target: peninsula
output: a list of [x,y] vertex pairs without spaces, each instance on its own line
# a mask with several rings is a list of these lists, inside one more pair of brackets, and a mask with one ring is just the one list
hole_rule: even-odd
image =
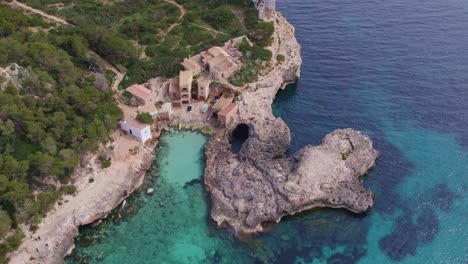
[[[100,146],[100,155],[88,154],[74,170],[71,180],[77,188],[76,194],[65,196],[67,203],[56,205],[35,230],[28,233],[19,248],[9,256],[11,263],[62,263],[64,258],[73,248],[79,227],[99,221],[143,184],[146,170],[150,170],[159,133],[171,127],[196,130],[212,136],[206,146],[205,186],[210,195],[212,204],[211,217],[218,226],[230,228],[237,236],[253,234],[267,230],[266,226],[279,222],[282,217],[317,207],[345,208],[353,212],[360,213],[369,209],[373,203],[373,194],[362,186],[362,176],[374,165],[378,154],[368,137],[353,129],[339,129],[327,135],[320,146],[306,146],[290,157],[285,156],[291,140],[289,129],[281,119],[274,117],[271,106],[277,92],[299,79],[301,63],[301,48],[294,35],[294,29],[280,13],[275,11],[275,0],[257,0],[253,2],[262,20],[271,24],[274,30],[265,48],[257,46],[249,39],[256,36],[242,36],[227,40],[222,46],[211,47],[182,61],[180,74],[170,77],[156,76],[142,84],[133,83],[123,92],[117,90],[119,84],[124,78],[118,69],[101,58],[101,64],[116,75],[112,88],[119,106],[123,113],[119,131],[113,134],[112,141]],[[112,164],[107,168],[99,167],[102,153]],[[231,143],[235,138],[243,140],[240,150],[234,150]],[[181,22],[176,20],[169,30],[160,34],[163,38]],[[180,5],[180,21],[185,11]],[[256,76],[250,76],[245,72],[255,72]],[[61,20],[52,16],[53,21]]]
[[[375,163],[378,153],[373,147],[371,140],[360,132],[350,129],[339,129],[327,135],[320,146],[306,146],[289,158],[285,154],[289,147],[291,138],[289,129],[281,119],[273,116],[271,106],[278,90],[295,81],[299,77],[301,64],[300,47],[294,35],[294,29],[279,12],[274,11],[275,1],[266,0],[257,2],[264,20],[272,21],[275,26],[274,40],[270,48],[274,57],[282,53],[285,57],[284,62],[273,62],[272,68],[256,82],[246,85],[240,100],[238,113],[228,128],[219,132],[211,138],[206,147],[207,162],[205,172],[206,189],[210,193],[212,202],[211,217],[220,227],[229,227],[239,236],[265,231],[264,226],[271,226],[271,223],[278,223],[283,216],[290,215],[309,209],[320,207],[345,208],[353,212],[361,213],[373,206],[373,194],[362,186],[362,177]],[[231,151],[230,141],[236,133],[245,140],[238,154]]]

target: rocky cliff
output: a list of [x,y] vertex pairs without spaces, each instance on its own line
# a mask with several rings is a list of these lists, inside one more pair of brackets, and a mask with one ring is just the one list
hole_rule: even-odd
[[276,8],[275,1],[276,0],[253,0],[254,3],[256,8],[259,12],[259,17],[262,19],[269,19],[273,17]]
[[[154,158],[154,145],[143,147],[135,140],[117,133],[111,146],[105,149],[111,149],[112,166],[103,170],[98,160],[99,155],[91,154],[85,157],[72,176],[72,180],[78,191],[72,196],[64,196],[62,204],[57,204],[39,225],[36,232],[26,232],[26,237],[18,250],[10,255],[10,263],[46,264],[64,263],[64,258],[74,247],[74,240],[78,235],[80,226],[89,224],[103,217],[119,204],[130,194],[142,184],[146,171],[150,169]],[[139,150],[134,155],[129,154],[129,148],[139,146]]]
[[373,165],[379,153],[373,149],[371,140],[361,133],[351,129],[341,129],[328,134],[320,146],[306,146],[289,158],[284,157],[290,142],[289,130],[280,119],[249,123],[251,133],[238,154],[231,152],[228,132],[221,133],[211,139],[206,148],[207,166],[205,173],[205,181],[207,189],[210,193],[212,202],[211,217],[220,226],[229,226],[238,236],[264,231],[264,225],[279,222],[282,217],[313,208],[321,207],[344,208],[360,214],[373,205],[373,194],[362,186],[362,177]]
[[[270,48],[273,53],[273,61],[259,77],[258,81],[239,89],[242,94],[238,101],[239,109],[236,117],[226,130],[220,132],[209,140],[205,150],[207,160],[205,172],[205,185],[212,198],[211,217],[217,225],[230,227],[237,235],[247,235],[265,230],[265,225],[279,222],[283,216],[290,215],[309,209],[319,207],[345,208],[357,213],[364,212],[373,205],[373,194],[362,186],[362,177],[374,164],[378,154],[368,137],[357,131],[350,129],[337,130],[327,135],[320,146],[306,146],[290,157],[285,156],[291,141],[289,129],[282,120],[273,116],[271,106],[274,98],[278,90],[293,82],[299,77],[301,64],[300,47],[294,36],[294,28],[277,12],[273,11],[269,20],[275,24],[274,42]],[[231,151],[230,139],[235,128],[243,128],[248,137],[237,154]],[[256,5],[265,8],[270,1],[257,1]],[[275,59],[280,54],[286,58],[283,63]],[[265,9],[259,10],[265,14]]]

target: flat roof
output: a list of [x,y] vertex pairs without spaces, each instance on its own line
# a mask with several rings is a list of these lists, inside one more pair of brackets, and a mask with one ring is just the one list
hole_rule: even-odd
[[173,111],[172,110],[172,104],[171,102],[168,102],[164,103],[161,107],[160,112],[164,113],[169,112]]
[[208,52],[213,56],[216,57],[220,55],[229,56],[229,54],[222,48],[218,46],[215,46],[209,49],[208,48]]
[[237,109],[237,105],[235,103],[231,103],[223,109],[218,113],[218,116],[226,116],[231,112],[236,110]]
[[202,67],[204,67],[200,64],[202,63],[200,54],[198,54],[194,56],[189,58],[185,58],[181,63],[183,67],[184,65],[185,70],[201,70]]
[[177,93],[181,92],[179,90],[179,80],[175,78],[171,79],[170,80],[169,89],[171,93]]
[[203,77],[199,77],[198,80],[199,87],[200,86],[206,86],[210,84],[211,82],[208,78],[201,76]]
[[147,98],[151,95],[151,91],[142,85],[138,84],[134,84],[132,85],[126,89],[126,91],[133,95],[142,99],[146,99]]
[[186,87],[190,88],[192,80],[193,80],[193,76],[192,71],[188,71],[190,70],[186,71],[180,71],[180,73],[179,78],[180,82],[179,86],[188,86]]
[[208,62],[211,66],[215,67],[219,67],[221,70],[225,70],[233,66],[234,66],[235,62],[234,62],[228,57],[221,55],[218,56],[212,59]]
[[131,126],[139,129],[143,129],[149,126],[149,124],[146,124],[139,121],[133,118],[128,118],[122,121],[125,123],[126,123]]

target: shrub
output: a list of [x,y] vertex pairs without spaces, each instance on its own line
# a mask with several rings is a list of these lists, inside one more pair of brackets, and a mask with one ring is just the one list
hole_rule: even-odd
[[122,96],[123,96],[128,99],[131,99],[133,97],[132,94],[125,90],[122,94]]
[[151,124],[154,122],[153,117],[151,116],[152,115],[146,112],[142,112],[144,113],[139,113],[136,118],[138,120],[144,123]]
[[10,229],[11,227],[12,222],[7,212],[6,212],[1,209],[0,210],[0,239],[4,237]]
[[60,190],[65,194],[72,195],[76,193],[76,187],[72,185],[65,185],[67,186],[63,186]]
[[155,103],[155,107],[158,109],[160,109],[164,103],[163,101],[159,101]]
[[12,252],[18,248],[21,243],[22,239],[24,238],[24,234],[21,228],[17,228],[14,233],[14,234],[5,239],[5,241],[1,244],[0,245],[0,263],[8,263],[7,259],[3,256],[8,252]]
[[279,62],[283,62],[285,60],[285,56],[281,54],[279,54],[276,56],[276,60]]
[[253,59],[260,59],[264,61],[268,61],[271,60],[272,56],[272,52],[269,50],[261,47],[257,45],[254,45],[253,49],[252,47]]
[[99,159],[101,163],[101,168],[105,169],[106,168],[110,167],[111,165],[111,161],[108,159],[103,158],[105,157],[99,157]]

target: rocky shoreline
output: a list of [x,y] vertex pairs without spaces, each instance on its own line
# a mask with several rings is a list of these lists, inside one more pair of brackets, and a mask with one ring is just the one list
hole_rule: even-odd
[[[139,146],[138,142],[125,135],[116,133],[112,144],[104,148],[113,150],[108,154],[112,161],[110,168],[102,169],[98,160],[99,154],[91,154],[85,157],[72,175],[72,182],[77,188],[77,193],[72,196],[64,196],[62,205],[57,204],[47,215],[39,225],[35,232],[26,232],[26,236],[19,249],[10,255],[10,263],[46,263],[50,264],[63,263],[65,258],[75,247],[74,240],[78,235],[80,226],[87,225],[105,217],[112,210],[143,184],[146,173],[150,169],[155,157],[154,151],[157,141],[145,146]],[[134,153],[129,153],[129,148],[139,147]]]
[[[210,139],[205,150],[207,161],[205,171],[205,186],[211,197],[211,218],[220,227],[228,227],[238,236],[249,235],[264,231],[273,223],[278,223],[284,216],[319,207],[344,208],[357,213],[366,212],[373,204],[373,194],[362,186],[362,177],[375,163],[378,153],[373,147],[371,140],[360,132],[350,129],[337,130],[327,135],[320,146],[306,146],[290,157],[284,157],[291,140],[289,128],[280,118],[275,118],[272,112],[271,106],[278,90],[299,79],[301,65],[300,46],[294,36],[294,29],[279,12],[273,12],[269,20],[275,23],[275,34],[272,46],[273,58],[280,54],[286,57],[284,62],[273,61],[273,65],[257,81],[244,87],[240,101],[238,115],[228,128]],[[236,129],[243,129],[247,137],[238,154],[231,151],[230,141]]]
[[[298,79],[302,62],[299,45],[294,35],[294,29],[280,13],[274,11],[274,0],[254,1],[264,19],[275,23],[275,31],[271,48],[273,59],[260,74],[258,81],[236,89],[240,92],[238,112],[226,130],[221,130],[211,138],[206,147],[205,185],[212,199],[211,218],[220,226],[229,226],[238,235],[250,234],[263,231],[265,223],[279,222],[281,217],[316,207],[343,207],[355,212],[363,212],[372,206],[372,193],[362,186],[362,175],[373,166],[378,154],[372,147],[372,142],[359,132],[349,129],[336,131],[328,135],[320,146],[307,146],[293,156],[286,159],[285,154],[291,141],[289,129],[282,120],[273,116],[271,106],[278,90]],[[12,263],[63,263],[63,258],[73,250],[79,226],[90,224],[104,217],[143,183],[146,171],[150,169],[154,156],[155,142],[132,155],[118,155],[123,152],[113,148],[111,167],[104,170],[96,166],[97,155],[90,155],[75,172],[74,177],[79,191],[72,197],[64,197],[68,202],[56,207],[47,216],[34,233],[29,233],[18,250],[9,256]],[[249,136],[239,153],[234,153],[229,149],[232,132],[241,123],[248,127]],[[115,134],[115,147],[129,149],[128,137]],[[278,62],[277,55],[283,55],[285,59]]]

